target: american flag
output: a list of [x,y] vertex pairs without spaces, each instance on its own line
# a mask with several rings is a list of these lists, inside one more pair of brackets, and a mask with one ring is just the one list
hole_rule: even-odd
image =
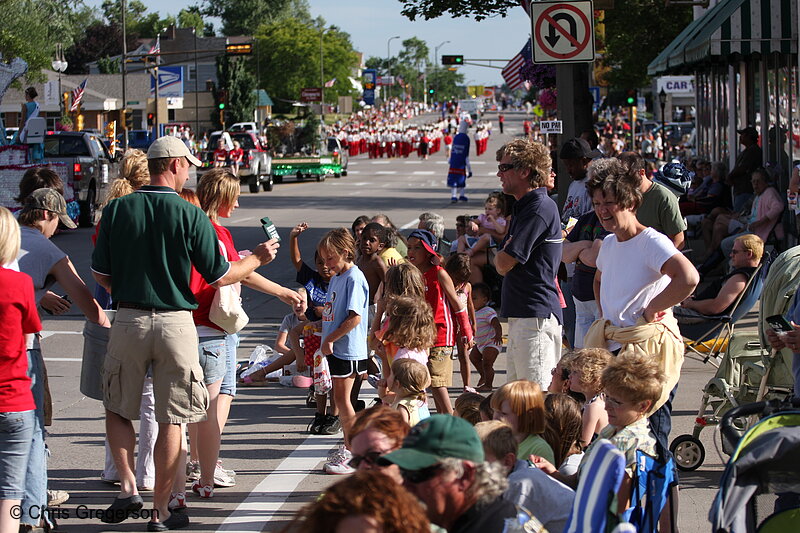
[[334,78],[324,83],[324,87],[326,88],[330,88],[333,87],[336,81],[336,78]]
[[159,35],[156,40],[155,44],[153,45],[148,53],[149,54],[160,54],[160,35]]
[[79,107],[82,100],[88,79],[87,77],[85,80],[72,91],[72,97],[73,101],[69,111],[76,112]]
[[532,56],[530,40],[527,40],[525,45],[521,51],[514,57],[510,61],[502,70],[501,75],[508,85],[510,89],[514,90],[523,87],[524,83],[521,77],[520,72],[526,61],[532,61]]

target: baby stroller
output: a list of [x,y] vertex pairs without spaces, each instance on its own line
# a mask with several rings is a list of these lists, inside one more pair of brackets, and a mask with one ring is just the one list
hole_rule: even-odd
[[[791,370],[792,352],[788,349],[770,353],[765,333],[766,317],[786,313],[792,304],[794,295],[800,285],[800,245],[782,253],[774,261],[770,267],[764,282],[759,312],[758,333],[738,331],[732,335],[714,377],[706,384],[692,433],[678,436],[671,442],[670,449],[674,456],[677,468],[682,471],[692,471],[701,466],[705,458],[705,449],[698,437],[705,427],[718,425],[723,415],[729,410],[742,404],[772,399],[783,399],[790,395],[793,388],[793,376]],[[735,444],[722,434],[722,451],[730,456]]]
[[[739,441],[720,481],[720,487],[709,514],[713,533],[740,533],[756,531],[760,533],[782,533],[800,530],[800,400],[795,399],[791,402],[774,400],[743,405],[732,409],[722,417],[721,430],[728,440]],[[754,416],[762,417],[740,439],[735,421]]]

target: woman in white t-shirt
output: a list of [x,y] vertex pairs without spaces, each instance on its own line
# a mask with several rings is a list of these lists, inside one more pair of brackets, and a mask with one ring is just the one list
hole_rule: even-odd
[[[660,443],[665,446],[670,427],[671,401],[682,363],[682,340],[670,308],[690,295],[699,281],[699,275],[689,260],[676,248],[668,237],[639,223],[635,213],[641,202],[641,196],[634,176],[628,176],[622,164],[616,161],[603,163],[601,172],[593,172],[590,164],[588,188],[591,195],[594,208],[603,227],[612,234],[604,239],[598,255],[594,288],[602,319],[617,329],[613,336],[618,340],[621,335],[636,339],[637,349],[645,346],[654,357],[661,358],[663,371],[671,376],[667,385],[671,393],[664,403],[651,417],[651,427]],[[623,343],[608,341],[607,348],[612,351],[627,349]],[[654,338],[642,339],[641,333],[651,331]],[[662,324],[662,328],[646,328],[653,323]],[[609,338],[609,327],[605,337]]]

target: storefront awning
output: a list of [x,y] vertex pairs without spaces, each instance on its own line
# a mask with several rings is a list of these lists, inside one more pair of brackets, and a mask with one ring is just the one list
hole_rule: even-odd
[[651,76],[707,60],[727,60],[734,56],[745,57],[752,54],[797,53],[797,20],[798,15],[797,0],[722,0],[686,28],[648,67],[648,72]]

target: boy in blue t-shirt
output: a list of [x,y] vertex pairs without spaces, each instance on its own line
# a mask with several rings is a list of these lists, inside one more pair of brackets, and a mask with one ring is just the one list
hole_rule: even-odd
[[[338,228],[327,233],[318,244],[318,253],[327,268],[336,275],[331,279],[323,312],[321,351],[326,356],[333,383],[333,397],[345,439],[345,446],[349,445],[349,431],[356,415],[350,397],[356,379],[367,372],[367,320],[369,300],[369,287],[365,276],[355,264],[355,240],[345,228]],[[345,456],[350,453],[343,447],[340,454]]]

